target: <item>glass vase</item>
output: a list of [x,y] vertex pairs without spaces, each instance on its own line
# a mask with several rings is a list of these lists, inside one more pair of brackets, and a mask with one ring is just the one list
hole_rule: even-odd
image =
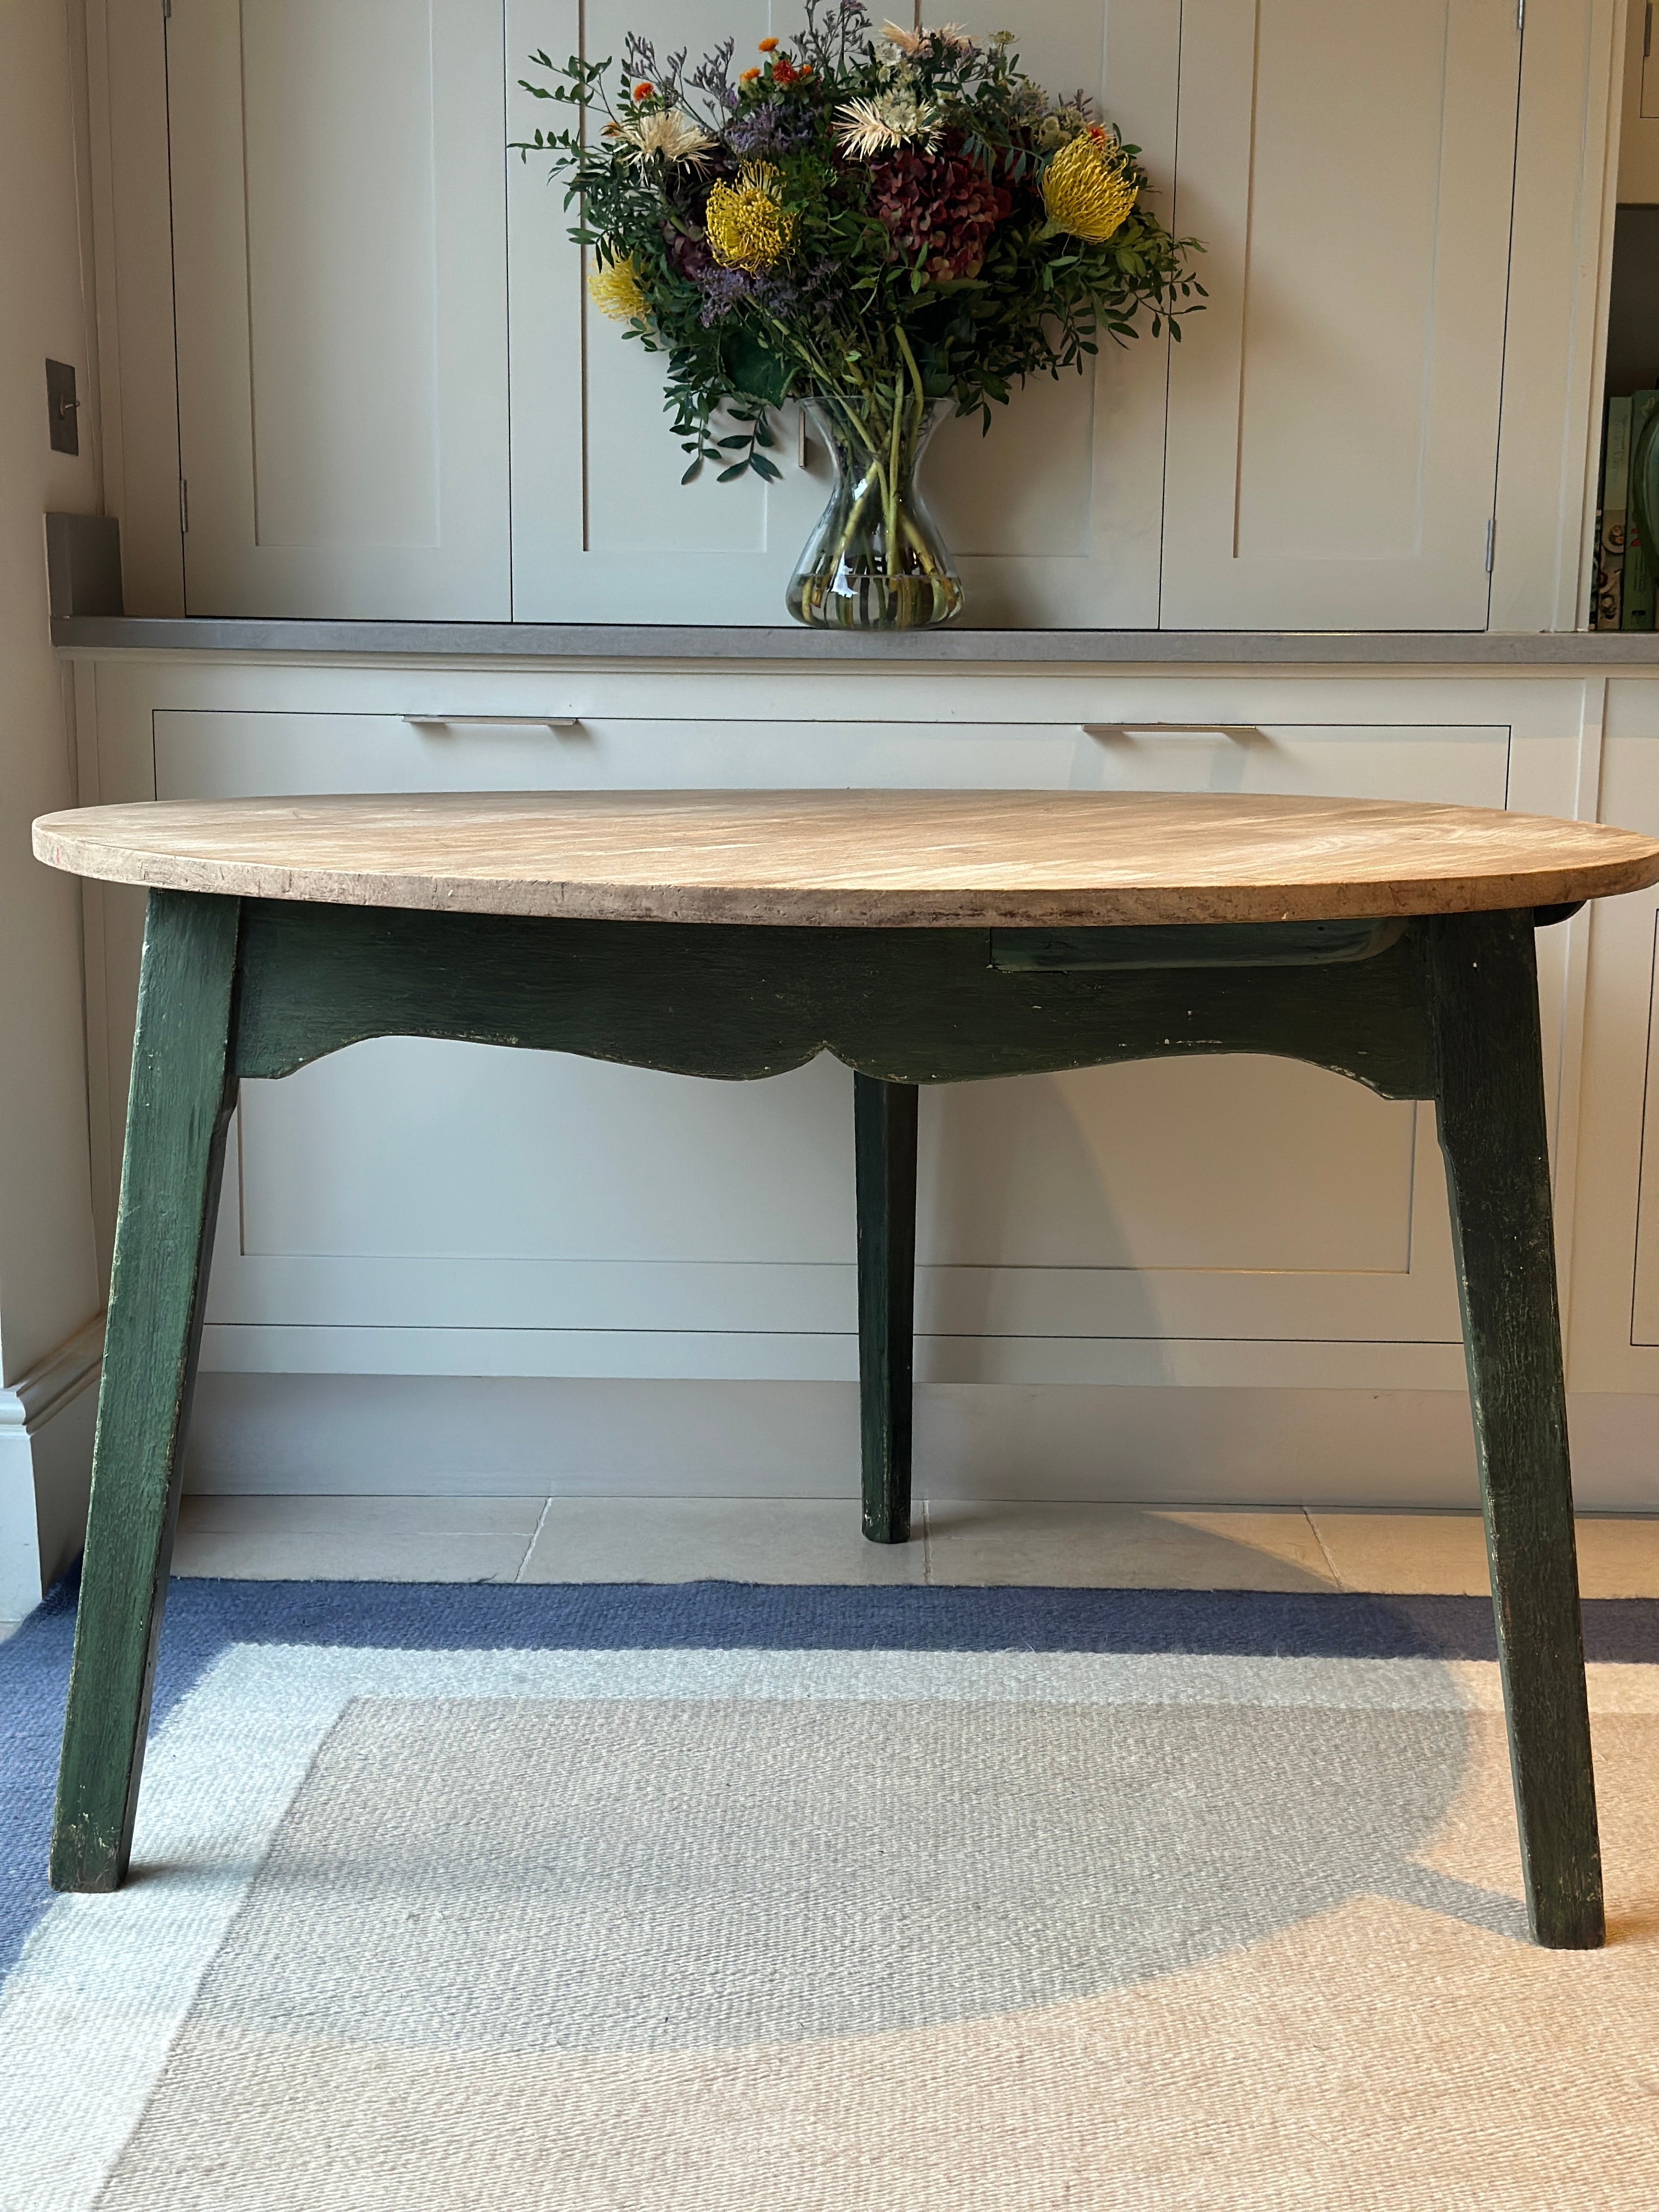
[[810,627],[886,631],[935,625],[951,620],[963,606],[964,587],[915,482],[918,463],[938,423],[951,411],[950,402],[927,403],[902,386],[891,394],[829,396],[806,404],[808,420],[830,455],[836,476],[831,497],[788,582],[786,604],[792,617]]

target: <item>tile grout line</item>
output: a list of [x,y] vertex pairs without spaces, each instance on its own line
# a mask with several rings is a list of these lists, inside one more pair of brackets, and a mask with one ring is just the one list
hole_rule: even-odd
[[1300,1509],[1330,1572],[1334,1587],[1340,1592],[1347,1589],[1346,1584],[1310,1510],[1304,1507]]
[[524,1571],[534,1550],[550,1509],[552,1498],[551,1494],[544,1498],[536,1525],[532,1533],[513,1579],[514,1585],[522,1584]]

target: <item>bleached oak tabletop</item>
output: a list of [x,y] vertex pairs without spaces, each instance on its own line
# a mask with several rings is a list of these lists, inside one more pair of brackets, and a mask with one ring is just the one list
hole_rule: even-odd
[[194,892],[335,904],[574,918],[864,927],[1255,922],[1447,914],[1569,904],[1659,882],[1659,842],[1616,828],[1484,810],[1390,802],[1236,795],[882,790],[430,794],[133,804],[58,812],[35,823],[33,851],[48,864],[85,877]]

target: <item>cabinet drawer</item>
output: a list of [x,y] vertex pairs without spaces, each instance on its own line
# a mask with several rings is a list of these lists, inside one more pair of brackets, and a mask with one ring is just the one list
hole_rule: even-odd
[[574,685],[562,686],[542,709],[489,709],[454,684],[459,702],[416,703],[405,713],[161,709],[153,715],[155,796],[193,799],[373,791],[567,789],[892,787],[1198,790],[1407,799],[1503,807],[1507,789],[1510,732],[1507,723],[1377,722],[1168,723],[1040,717],[987,720],[814,713],[816,686],[797,682],[803,711],[756,713],[746,700],[738,712],[683,717],[584,708]]

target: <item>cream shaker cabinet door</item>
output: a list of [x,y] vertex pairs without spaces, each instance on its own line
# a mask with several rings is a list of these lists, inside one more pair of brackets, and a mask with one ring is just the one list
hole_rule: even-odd
[[173,0],[167,37],[187,612],[193,616],[507,618],[510,611],[501,9],[486,0]]
[[[508,170],[514,614],[519,620],[597,619],[757,623],[781,622],[787,577],[831,489],[830,459],[787,407],[778,421],[781,483],[679,482],[686,461],[663,413],[662,360],[622,337],[586,300],[584,258],[566,236],[573,216],[534,156]],[[1092,374],[1034,380],[981,436],[978,417],[945,424],[924,462],[921,483],[967,583],[971,625],[1153,627],[1157,613],[1166,343],[1146,333],[1125,348],[1104,343]],[[1016,0],[957,9],[975,33],[1012,28],[1030,73],[1054,89],[1090,88],[1141,146],[1167,220],[1173,160],[1177,10],[1150,0]],[[516,139],[564,113],[518,88],[528,52],[618,56],[628,29],[656,38],[660,52],[735,37],[740,58],[762,37],[795,27],[798,10],[758,0],[507,0],[508,116]]]
[[[1574,1389],[1608,1392],[1659,1389],[1659,896],[1650,890],[1596,903],[1589,921],[1583,1098],[1578,1135],[1569,1371]],[[1601,818],[1650,835],[1659,833],[1659,685],[1623,681],[1611,685],[1601,769]]]
[[1482,629],[1487,618],[1520,49],[1516,0],[1186,0],[1182,11],[1177,228],[1205,240],[1208,309],[1191,318],[1171,357],[1161,619],[1165,626]]

